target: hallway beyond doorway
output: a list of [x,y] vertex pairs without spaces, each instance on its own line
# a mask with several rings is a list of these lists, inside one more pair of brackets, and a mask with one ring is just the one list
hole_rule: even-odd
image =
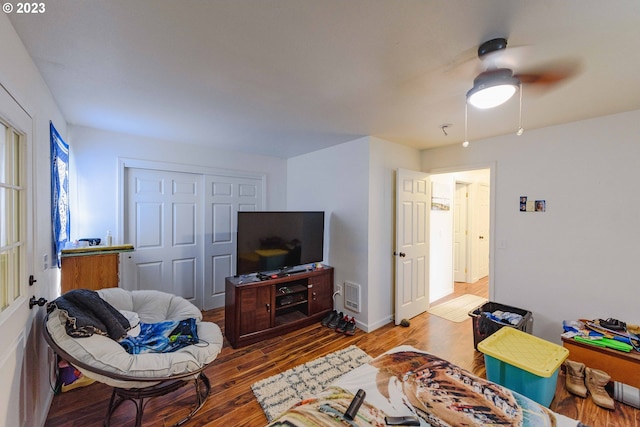
[[454,291],[450,294],[431,303],[429,307],[433,307],[458,297],[465,294],[471,294],[483,297],[488,299],[489,293],[489,276],[486,276],[473,283],[459,282],[454,282]]

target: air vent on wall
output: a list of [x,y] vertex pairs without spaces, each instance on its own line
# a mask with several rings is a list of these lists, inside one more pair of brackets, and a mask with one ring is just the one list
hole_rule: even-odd
[[345,281],[344,287],[345,291],[345,302],[344,304],[345,308],[360,313],[360,292],[361,286],[357,284],[351,282]]

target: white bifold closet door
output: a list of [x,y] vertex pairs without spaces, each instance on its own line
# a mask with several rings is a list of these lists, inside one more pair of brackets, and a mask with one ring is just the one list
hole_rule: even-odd
[[235,273],[236,220],[238,210],[261,210],[263,205],[263,183],[261,178],[234,176],[212,175],[151,169],[125,168],[125,220],[124,241],[134,245],[136,251],[124,254],[124,274],[121,286],[127,289],[155,289],[184,297],[203,310],[224,306],[224,278]]

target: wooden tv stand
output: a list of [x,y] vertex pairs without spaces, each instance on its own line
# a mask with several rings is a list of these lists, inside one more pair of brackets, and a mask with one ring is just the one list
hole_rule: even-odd
[[320,321],[333,307],[334,268],[325,266],[324,267],[295,273],[289,275],[261,280],[256,275],[226,277],[225,282],[225,336],[234,348],[246,345],[277,336]]
[[587,367],[602,370],[611,376],[611,380],[623,383],[640,389],[640,353],[634,350],[628,353],[622,351],[590,345],[562,337],[563,346],[569,350],[569,359],[573,361],[584,363]]

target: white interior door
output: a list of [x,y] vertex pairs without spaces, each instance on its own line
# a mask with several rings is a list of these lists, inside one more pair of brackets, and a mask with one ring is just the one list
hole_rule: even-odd
[[203,236],[202,229],[202,175],[178,172],[131,168],[127,168],[125,172],[126,186],[126,222],[125,239],[134,245],[135,251],[130,253],[127,265],[134,270],[126,275],[132,283],[123,283],[123,287],[130,289],[154,289],[181,296],[193,303],[198,307],[202,307],[203,260],[202,243]]
[[456,182],[456,186],[454,208],[453,212],[454,218],[454,258],[453,262],[454,268],[454,281],[459,282],[467,282],[467,261],[468,247],[467,243],[468,235],[468,184]]
[[396,228],[395,271],[395,323],[399,324],[402,319],[410,319],[426,311],[429,307],[429,240],[428,236],[430,205],[430,183],[428,174],[420,172],[398,169],[396,176]]
[[42,377],[47,380],[48,364],[41,335],[32,333],[38,328],[33,327],[34,316],[39,310],[29,310],[28,298],[35,293],[46,296],[37,282],[33,288],[28,287],[29,275],[33,270],[33,195],[32,166],[33,124],[31,118],[0,84],[0,329],[2,333],[2,345],[0,349],[0,376],[2,383],[0,390],[0,425],[17,426],[37,425],[43,422],[47,410],[43,406],[48,390],[43,385]]
[[235,274],[236,264],[236,253],[237,211],[257,211],[263,209],[262,180],[257,178],[250,178],[219,176],[205,176],[205,241],[204,246],[205,272],[204,309],[207,310],[224,306],[225,278]]
[[479,259],[478,270],[479,274],[479,278],[486,277],[489,273],[489,259],[490,237],[490,189],[488,185],[480,183],[478,193],[478,203],[479,213],[478,217],[479,237],[478,255]]

